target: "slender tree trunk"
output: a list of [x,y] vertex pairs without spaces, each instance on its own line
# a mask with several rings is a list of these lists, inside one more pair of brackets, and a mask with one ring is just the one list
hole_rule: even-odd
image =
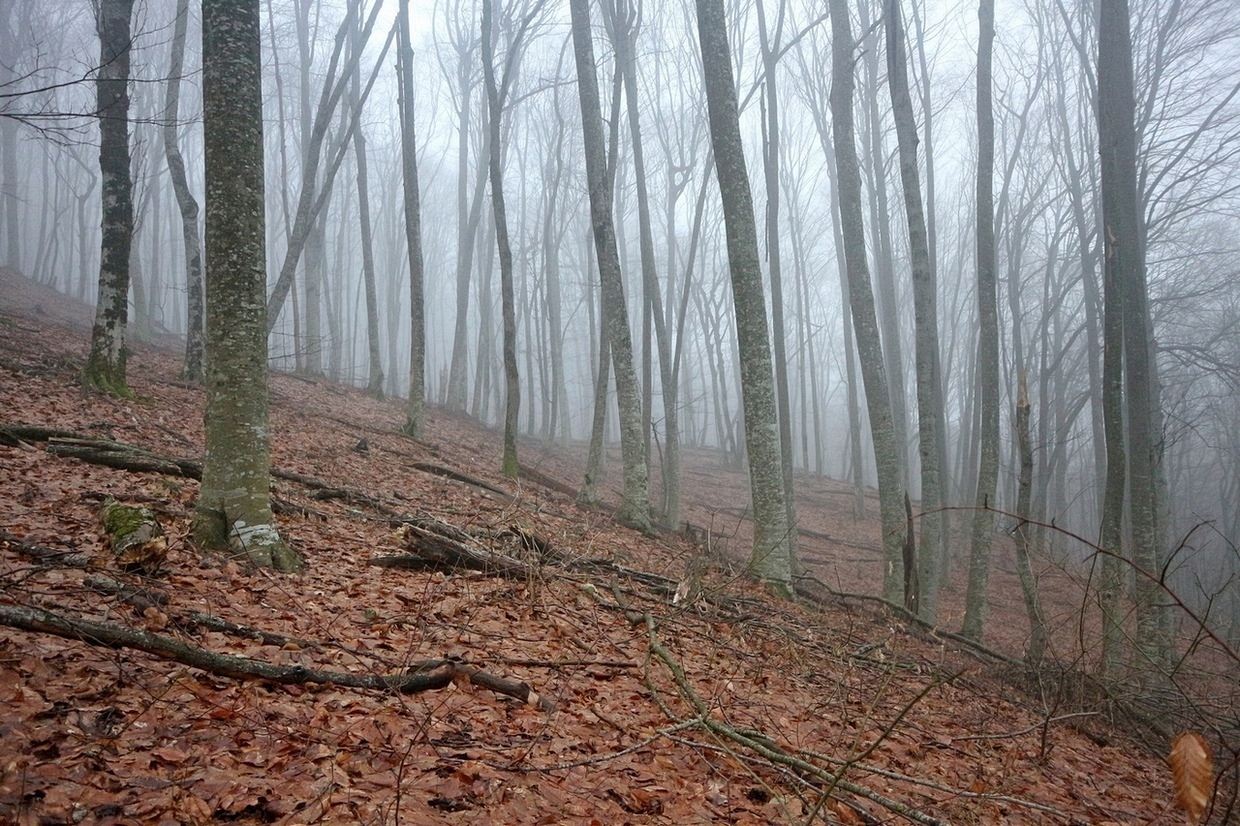
[[909,235],[909,245],[914,295],[916,370],[921,487],[920,554],[916,561],[920,593],[912,594],[912,608],[923,619],[932,624],[936,623],[940,552],[941,484],[939,430],[937,287],[930,255],[917,161],[917,134],[907,75],[907,58],[900,0],[886,0],[886,33],[888,76],[900,155],[900,170]]
[[999,467],[999,420],[1000,388],[993,192],[994,136],[992,69],[994,30],[994,0],[980,0],[977,96],[978,136],[976,261],[978,306],[977,389],[980,407],[979,456],[977,483],[972,524],[966,605],[962,634],[979,641],[984,631],[994,511]]
[[[4,224],[0,231],[4,253],[0,260],[13,269],[21,271],[21,254],[19,181],[17,151],[19,123],[13,118],[0,118],[0,218]],[[16,13],[18,3],[7,3],[0,13],[0,88],[7,88],[12,81],[20,55],[12,18]]]
[[853,57],[854,45],[846,0],[829,0],[832,25],[833,76],[830,96],[838,174],[839,202],[849,285],[849,296],[870,420],[878,478],[884,559],[883,596],[895,602],[902,602],[904,587],[903,549],[907,524],[905,514],[901,456],[903,450],[896,437],[875,307],[866,258],[861,206],[861,183],[853,127]]
[[1040,602],[1037,582],[1031,567],[1030,554],[1035,545],[1036,534],[1028,520],[1031,516],[1031,496],[1033,469],[1034,464],[1029,422],[1031,409],[1025,375],[1022,370],[1019,374],[1018,400],[1015,411],[1015,429],[1019,446],[1020,464],[1016,516],[1020,520],[1015,530],[1017,571],[1021,584],[1027,614],[1030,624],[1030,636],[1026,653],[1026,661],[1034,668],[1039,667],[1046,653],[1048,637]]
[[795,558],[796,525],[791,410],[788,373],[787,338],[785,333],[780,227],[780,178],[781,150],[778,81],[777,75],[782,27],[786,10],[785,0],[780,0],[773,34],[767,25],[763,1],[756,3],[760,44],[765,75],[764,86],[765,111],[763,161],[767,200],[765,215],[766,250],[771,293],[772,338],[775,374],[775,387],[779,427],[781,468],[791,552]]
[[403,198],[406,242],[410,271],[410,323],[411,339],[408,399],[404,432],[414,438],[421,438],[424,426],[426,393],[425,384],[425,332],[424,265],[422,245],[420,197],[414,115],[412,51],[408,0],[401,0],[399,10],[399,34],[398,51]]
[[[513,258],[509,236],[504,198],[501,159],[500,123],[503,101],[495,76],[492,17],[494,0],[484,0],[482,15],[483,72],[487,91],[490,119],[490,139],[489,170],[496,235],[500,263],[502,332],[502,352],[505,380],[504,452],[502,462],[502,473],[512,478],[518,477],[517,437],[520,407],[520,384],[516,353],[516,326],[513,275]],[[505,71],[503,81],[505,97],[510,74]]]
[[[1152,388],[1153,376],[1141,209],[1137,184],[1137,159],[1133,80],[1133,53],[1127,0],[1102,0],[1100,7],[1098,69],[1101,182],[1106,251],[1105,262],[1108,282],[1113,281],[1117,290],[1123,330],[1124,392],[1126,396],[1129,511],[1133,566],[1157,578],[1160,552],[1157,539],[1157,517],[1160,512],[1155,474],[1156,463],[1153,424]],[[1135,645],[1142,660],[1137,667],[1155,671],[1146,675],[1156,680],[1166,654],[1158,605],[1160,582],[1139,574],[1135,577],[1136,623]]]
[[618,521],[642,530],[650,530],[648,482],[648,471],[643,448],[641,410],[636,374],[633,367],[631,343],[618,248],[611,214],[612,186],[604,158],[601,105],[596,76],[590,25],[588,0],[570,0],[572,30],[582,116],[592,228],[598,259],[602,300],[602,320],[606,327],[616,379],[624,473],[623,503],[617,514]]
[[97,109],[100,126],[100,165],[103,212],[99,289],[89,355],[83,375],[89,384],[116,395],[129,395],[126,379],[126,331],[128,316],[131,247],[133,234],[133,210],[129,139],[129,94],[128,85],[131,55],[131,23],[133,0],[104,0],[99,4],[97,25],[101,44],[101,58],[97,81]]
[[754,574],[783,593],[791,593],[794,566],[793,526],[788,522],[770,346],[753,205],[740,130],[731,54],[722,0],[697,0],[697,20],[705,78],[711,137],[724,214],[740,362],[740,378],[754,522],[754,546],[750,566]]
[[206,268],[207,400],[203,475],[192,531],[200,547],[228,550],[256,565],[284,571],[299,570],[302,561],[281,539],[271,516],[270,501],[265,280],[266,276],[261,71],[258,0],[205,0],[203,10],[204,126],[206,168]]
[[[360,127],[353,131],[353,143],[357,172],[358,213],[362,258],[363,282],[366,310],[366,329],[368,360],[367,393],[376,398],[383,398],[384,373],[382,367],[381,345],[379,332],[378,301],[375,279],[373,240],[369,198],[370,193],[366,141],[363,131]],[[354,118],[362,119],[364,106],[360,94],[360,73],[356,68],[353,73],[350,91],[351,104]],[[359,51],[364,45],[356,38],[352,47]]]

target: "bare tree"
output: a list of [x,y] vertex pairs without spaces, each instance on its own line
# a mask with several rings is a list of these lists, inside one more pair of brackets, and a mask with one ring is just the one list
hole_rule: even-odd
[[878,476],[881,521],[883,533],[883,596],[890,600],[901,603],[904,593],[904,573],[903,550],[906,533],[902,471],[902,448],[896,439],[877,317],[866,258],[861,206],[861,182],[853,126],[853,52],[855,48],[846,0],[831,0],[833,71],[830,98],[834,130],[840,212],[848,277],[849,297],[870,421]]
[[131,250],[133,231],[133,193],[129,139],[129,77],[131,58],[131,24],[133,0],[103,0],[98,7],[97,23],[101,46],[101,58],[97,81],[97,113],[100,125],[100,165],[103,212],[99,290],[89,356],[84,371],[85,381],[112,394],[129,395],[126,379],[126,330],[128,319]]
[[909,236],[909,246],[914,295],[916,365],[922,513],[920,529],[921,549],[915,560],[906,558],[905,565],[916,565],[918,589],[906,594],[906,606],[931,623],[935,622],[939,581],[941,494],[939,431],[938,355],[937,290],[935,275],[931,262],[917,160],[917,133],[908,82],[904,24],[901,18],[900,0],[886,0],[885,13],[888,76],[900,155],[900,171]]
[[206,273],[207,401],[203,476],[193,522],[194,539],[201,547],[229,551],[255,565],[291,572],[302,568],[301,558],[281,539],[271,514],[268,423],[265,229],[260,32],[258,0],[205,0],[203,7],[204,126],[206,166]]
[[697,0],[697,21],[705,78],[712,144],[727,233],[727,246],[737,333],[754,524],[754,546],[750,564],[754,574],[782,592],[790,593],[794,560],[779,444],[775,391],[754,211],[740,130],[731,54],[722,0]]
[[978,323],[976,392],[980,403],[979,458],[972,527],[965,616],[961,633],[973,639],[980,639],[984,629],[995,501],[999,466],[999,421],[1000,389],[993,186],[994,162],[994,129],[992,79],[994,28],[994,0],[980,0],[977,87],[978,149],[976,184],[976,248]]
[[421,213],[414,116],[412,52],[408,0],[400,0],[398,58],[400,100],[402,173],[406,243],[410,265],[410,322],[411,326],[410,383],[404,431],[413,438],[421,438],[425,415],[425,327],[424,266],[422,246]]
[[[615,375],[621,423],[621,439],[624,470],[623,503],[617,517],[623,524],[649,531],[648,470],[643,449],[641,407],[633,358],[619,254],[612,217],[612,177],[608,172],[604,158],[601,105],[595,69],[588,0],[571,0],[572,30],[583,126],[592,229],[598,260],[602,298],[602,316]],[[600,360],[599,385],[605,388],[606,372]],[[601,400],[596,397],[596,406],[605,403],[605,394]]]

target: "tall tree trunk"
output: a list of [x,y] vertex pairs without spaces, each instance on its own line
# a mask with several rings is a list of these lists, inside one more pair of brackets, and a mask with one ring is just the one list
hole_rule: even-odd
[[411,339],[408,399],[404,432],[414,438],[421,438],[425,420],[425,333],[424,262],[422,247],[420,199],[414,113],[412,51],[408,0],[400,0],[398,56],[404,222],[410,270],[410,323]]
[[[475,241],[480,221],[483,188],[486,177],[486,165],[479,160],[472,201],[468,189],[468,161],[471,118],[473,37],[460,36],[454,40],[458,63],[457,72],[460,100],[457,146],[457,221],[456,310],[446,403],[450,410],[465,410],[468,394],[468,315],[471,273]],[[489,155],[489,146],[484,144],[482,156]],[[484,134],[490,136],[489,126]]]
[[1100,8],[1098,58],[1099,128],[1106,278],[1116,286],[1123,329],[1124,390],[1127,404],[1127,427],[1129,511],[1133,566],[1149,575],[1135,577],[1136,620],[1135,644],[1142,661],[1137,666],[1156,671],[1148,675],[1157,681],[1157,671],[1163,664],[1167,646],[1162,636],[1158,604],[1160,590],[1157,518],[1159,511],[1155,473],[1156,464],[1153,425],[1152,387],[1153,375],[1141,208],[1137,185],[1137,159],[1133,80],[1133,53],[1127,0],[1102,0]]
[[1019,384],[1014,427],[1017,437],[1020,462],[1016,516],[1020,520],[1015,530],[1017,569],[1030,626],[1030,635],[1025,660],[1034,668],[1039,667],[1046,653],[1048,637],[1040,602],[1037,582],[1031,567],[1030,552],[1035,547],[1037,534],[1029,522],[1030,518],[1033,468],[1034,464],[1029,422],[1031,409],[1025,373],[1022,369],[1018,377]]
[[910,608],[930,624],[936,623],[939,580],[941,496],[939,409],[937,286],[930,255],[917,161],[917,134],[908,82],[905,36],[899,0],[886,0],[886,33],[888,76],[900,155],[900,170],[908,229],[914,297],[916,364],[921,491],[920,553],[916,561],[920,593],[905,596],[912,597]]
[[591,37],[588,0],[570,0],[572,30],[583,126],[592,229],[598,258],[602,299],[602,322],[606,326],[616,380],[617,398],[621,422],[621,445],[624,469],[623,503],[617,514],[618,521],[642,530],[650,530],[648,480],[642,435],[641,404],[632,357],[632,349],[618,248],[611,214],[612,186],[605,159],[601,109]]
[[884,566],[882,595],[891,601],[902,602],[904,587],[903,549],[906,533],[901,455],[902,447],[896,437],[875,307],[866,258],[864,228],[862,223],[861,182],[853,127],[853,57],[854,45],[846,0],[829,0],[832,26],[833,76],[830,96],[838,177],[839,203],[848,276],[849,296],[874,446],[879,489]]
[[[639,222],[639,238],[644,302],[643,329],[652,321],[658,358],[664,417],[663,505],[662,518],[665,525],[674,527],[679,521],[679,486],[680,444],[676,390],[672,373],[672,356],[666,317],[656,269],[652,223],[638,101],[636,47],[635,41],[639,30],[641,11],[626,0],[620,0],[614,8],[611,23],[612,38],[625,83],[626,105],[631,136]],[[643,397],[645,406],[644,429],[649,434],[652,392]],[[649,361],[650,343],[648,335],[643,346],[644,360]],[[649,448],[643,447],[649,463]]]
[[764,94],[765,106],[763,162],[767,200],[765,214],[766,247],[771,294],[772,337],[780,444],[781,470],[791,553],[795,556],[796,525],[793,474],[793,453],[788,372],[787,339],[785,331],[780,230],[780,174],[781,154],[779,101],[777,77],[781,35],[786,9],[786,0],[781,0],[773,33],[767,25],[763,1],[756,3],[760,45],[764,69]]
[[482,27],[483,70],[488,99],[490,122],[489,173],[501,277],[502,351],[505,380],[505,403],[502,472],[513,479],[518,476],[517,436],[520,406],[520,385],[516,353],[516,325],[513,280],[513,257],[509,237],[504,199],[501,163],[500,118],[510,78],[511,59],[507,64],[503,79],[503,95],[495,78],[493,29],[492,22],[494,0],[483,0]]
[[[382,367],[381,345],[379,332],[378,301],[376,288],[372,229],[369,198],[369,182],[366,140],[360,125],[353,133],[353,143],[357,172],[358,213],[362,256],[363,283],[366,309],[366,329],[368,361],[367,393],[376,398],[383,398],[384,373]],[[360,120],[363,115],[364,104],[360,95],[360,72],[355,68],[352,77],[350,92],[350,102],[354,116]],[[351,48],[359,50],[364,46],[356,36]]]
[[984,630],[995,502],[999,464],[999,419],[1000,389],[993,190],[994,136],[992,69],[994,30],[994,0],[980,0],[977,88],[978,154],[976,189],[976,252],[978,311],[977,371],[976,392],[980,403],[979,454],[977,482],[972,523],[966,604],[962,633],[971,639],[980,640]]
[[133,0],[103,0],[98,7],[97,26],[101,44],[101,60],[97,80],[97,110],[100,126],[100,165],[103,212],[99,288],[89,356],[84,371],[84,377],[88,383],[110,393],[129,396],[126,380],[126,341],[131,248],[133,233],[133,209],[129,138],[129,74],[131,58],[131,23]]
[[256,565],[284,571],[299,570],[302,561],[281,539],[272,518],[269,495],[269,474],[265,235],[261,72],[258,0],[205,0],[203,5],[204,137],[206,168],[206,270],[207,400],[203,476],[193,524],[194,539],[203,547],[228,550]]
[[724,216],[740,362],[740,375],[754,524],[754,547],[750,565],[754,574],[783,593],[790,593],[795,565],[792,532],[785,499],[772,365],[754,212],[740,130],[736,90],[722,0],[697,0],[697,20],[705,79],[711,136]]

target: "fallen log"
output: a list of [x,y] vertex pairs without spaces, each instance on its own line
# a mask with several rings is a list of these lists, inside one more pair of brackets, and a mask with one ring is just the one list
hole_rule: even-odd
[[132,649],[225,677],[237,679],[255,679],[284,684],[330,684],[342,687],[413,694],[443,688],[455,681],[465,681],[548,711],[555,705],[522,682],[498,676],[456,660],[432,660],[421,663],[407,673],[389,675],[323,671],[300,665],[282,665],[210,651],[170,637],[111,624],[68,616],[36,607],[0,604],[0,624],[29,632],[44,633],[113,649]]
[[473,570],[508,578],[527,578],[534,572],[531,566],[515,558],[467,544],[470,536],[445,525],[449,530],[433,530],[425,519],[404,524],[395,534],[408,553],[385,556],[369,560],[369,564],[381,567],[421,570],[428,569],[450,572],[462,569]]
[[117,565],[123,570],[151,573],[162,564],[168,553],[167,539],[153,511],[149,508],[126,505],[109,498],[102,507],[100,517],[108,537]]

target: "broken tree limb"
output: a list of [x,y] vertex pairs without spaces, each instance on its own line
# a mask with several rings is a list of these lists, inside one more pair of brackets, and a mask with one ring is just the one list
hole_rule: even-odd
[[470,536],[447,525],[439,526],[429,520],[415,520],[405,524],[395,533],[407,553],[380,557],[370,560],[369,564],[381,567],[452,571],[462,569],[474,570],[507,578],[528,578],[533,572],[533,568],[520,560],[468,544]]
[[508,503],[516,500],[513,494],[487,482],[452,469],[440,466],[429,462],[420,461],[413,463],[412,467],[421,472],[458,482],[470,486],[497,496]]
[[170,637],[111,624],[68,616],[36,607],[0,604],[0,624],[26,631],[49,634],[107,648],[136,650],[218,675],[238,679],[257,679],[284,684],[331,684],[343,687],[413,694],[442,688],[460,679],[546,710],[552,710],[555,705],[522,682],[497,676],[458,661],[435,660],[422,663],[418,672],[392,675],[321,671],[301,665],[281,665],[207,650]]

